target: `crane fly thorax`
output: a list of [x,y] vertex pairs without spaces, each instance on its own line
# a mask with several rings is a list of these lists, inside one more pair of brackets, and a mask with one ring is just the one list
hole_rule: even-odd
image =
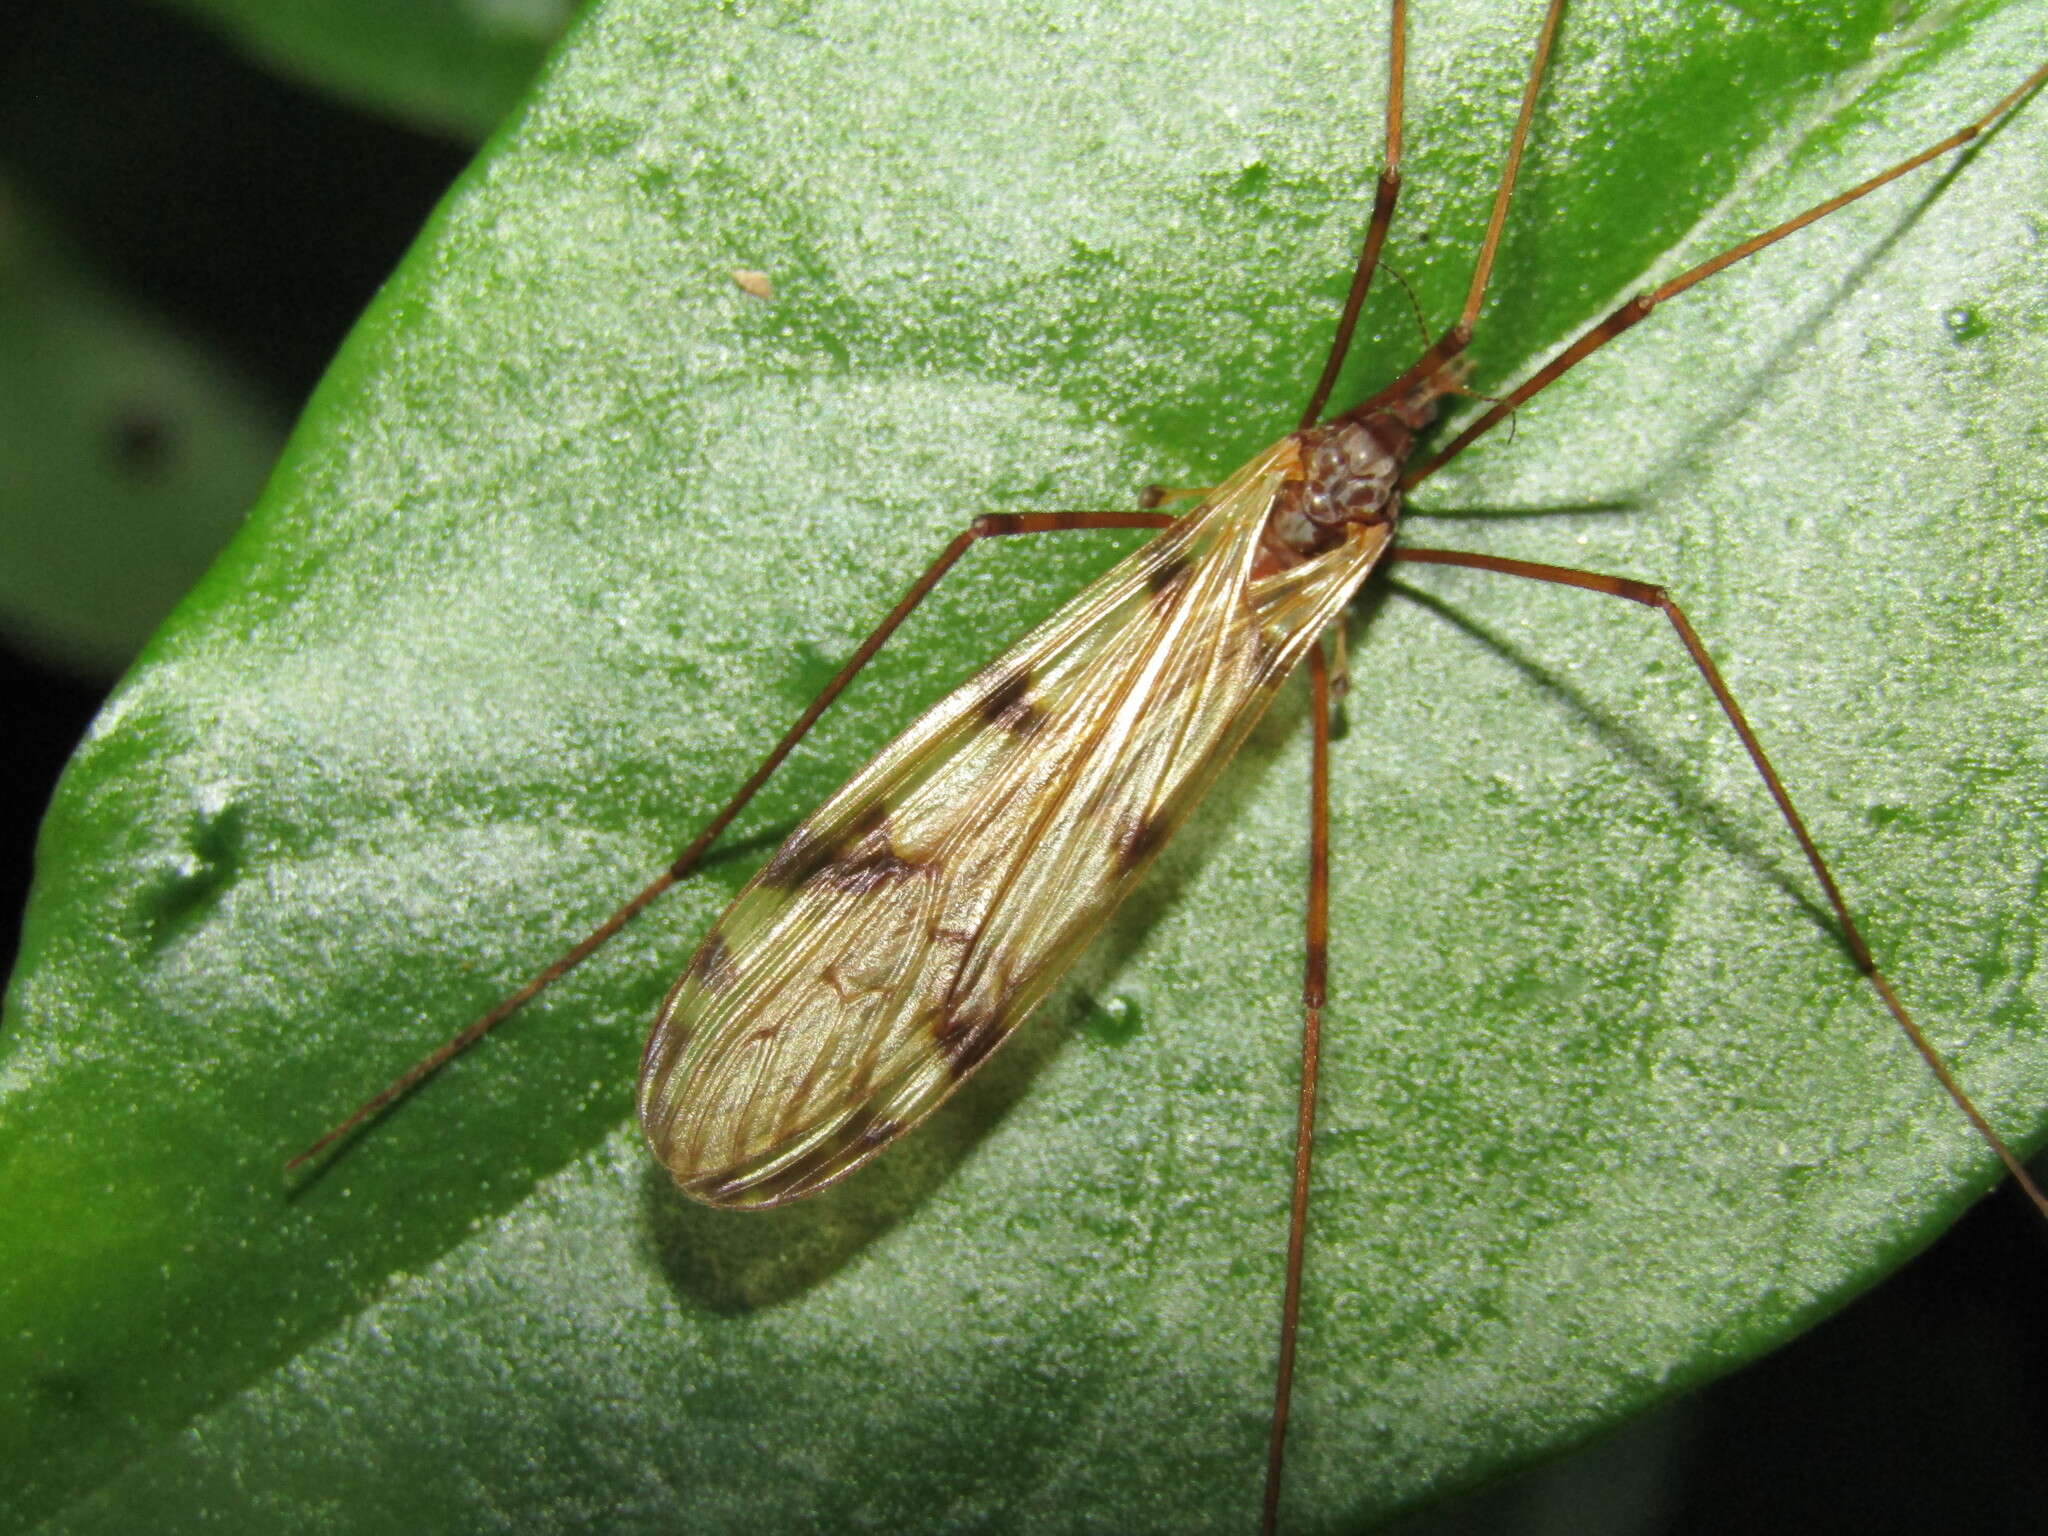
[[1342,544],[1350,529],[1396,522],[1401,508],[1401,479],[1418,433],[1434,419],[1437,399],[1452,386],[1441,375],[1392,400],[1376,400],[1293,435],[1299,473],[1287,479],[1276,494],[1262,539],[1262,563],[1284,570]]

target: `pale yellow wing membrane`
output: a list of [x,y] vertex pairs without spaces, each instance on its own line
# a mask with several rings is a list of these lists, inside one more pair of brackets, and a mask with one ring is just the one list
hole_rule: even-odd
[[1030,1012],[1122,898],[1248,732],[1285,676],[1385,552],[1385,527],[1355,528],[1343,545],[1290,571],[1254,578],[1261,532],[1277,488],[1298,469],[1286,440],[1242,469],[1214,498],[1109,571],[999,659],[920,718],[793,834],[715,925],[663,1006],[648,1046],[638,1087],[642,1122],[653,1149],[688,1194],[717,1205],[755,1208],[809,1194],[858,1167],[947,1097]]

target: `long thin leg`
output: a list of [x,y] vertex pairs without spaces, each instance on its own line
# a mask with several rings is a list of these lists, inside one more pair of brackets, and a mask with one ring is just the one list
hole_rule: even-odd
[[1404,109],[1406,12],[1405,0],[1393,0],[1383,161],[1374,206],[1346,302],[1319,380],[1297,424],[1302,431],[1317,425],[1335,385],[1351,343],[1360,312],[1375,272],[1401,186],[1400,166]]
[[[1412,487],[1430,476],[1511,413],[1613,339],[1643,320],[1659,305],[1742,260],[1935,159],[1974,140],[2048,79],[2048,63],[2043,64],[1980,116],[1934,144],[1849,189],[1819,203],[1789,219],[1722,252],[1653,289],[1633,296],[1582,334],[1462,430],[1439,453],[1404,477],[1404,487]],[[1463,323],[1468,326],[1474,310],[1470,302]],[[1497,230],[1490,225],[1488,255]],[[1505,204],[1497,203],[1496,216]]]
[[1323,651],[1319,642],[1309,655],[1312,731],[1309,880],[1307,909],[1302,1062],[1279,1347],[1260,1530],[1270,1536],[1276,1530],[1283,1477],[1286,1434],[1291,1407],[1318,1087],[1322,1014],[1326,999],[1328,904],[1330,685]]
[[[1475,318],[1483,304],[1524,152],[1535,107],[1565,0],[1550,0],[1536,47],[1489,220],[1460,318],[1399,378],[1367,400],[1340,414],[1343,418],[1360,419],[1442,373],[1447,365],[1470,345]],[[1373,229],[1369,229],[1366,250],[1361,257],[1362,272],[1368,259],[1378,261]],[[1302,426],[1312,425],[1321,407],[1320,395],[1304,416]],[[1342,356],[1337,351],[1324,373],[1331,383]],[[1390,106],[1398,103],[1398,94],[1390,91]],[[1348,332],[1340,331],[1340,344],[1348,343]],[[1398,136],[1390,141],[1390,151],[1398,148]],[[1390,197],[1386,205],[1389,219],[1392,211]],[[1397,26],[1402,13],[1397,6]]]
[[1906,1010],[1878,966],[1811,834],[1714,662],[1677,602],[1662,587],[1627,578],[1495,556],[1433,549],[1397,548],[1391,556],[1399,561],[1464,567],[1546,582],[1626,599],[1663,613],[1735,731],[1820,884],[1851,957],[1946,1092],[2044,1217],[2048,1217],[2048,1200],[1951,1073],[1943,1059]]
[[1463,309],[1454,329],[1469,336],[1483,303],[1500,242],[1541,85],[1563,9],[1563,0],[1551,0],[1540,32],[1511,139],[1511,144]]
[[285,1164],[289,1173],[401,1099],[611,939],[624,926],[695,867],[713,843],[780,766],[790,752],[925,597],[977,541],[1032,533],[1097,529],[1159,529],[1178,520],[1171,514],[1144,512],[1049,512],[981,515],[954,538],[845,663],[735,793],[659,876],[629,899],[576,944],[429,1055],[416,1062]]
[[[1328,912],[1328,822],[1331,679],[1320,642],[1310,653],[1312,740],[1310,869],[1308,897],[1302,1065],[1280,1336],[1261,1525],[1266,1536],[1276,1532],[1295,1363],[1319,1073],[1322,1014],[1326,999]],[[1385,156],[1373,213],[1346,306],[1319,382],[1298,424],[1302,430],[1316,425],[1340,371],[1398,199],[1405,72],[1405,0],[1393,0]],[[1528,78],[1485,239],[1460,320],[1396,383],[1349,414],[1358,415],[1435,373],[1467,344],[1487,286],[1564,0],[1551,0]],[[1337,639],[1340,677],[1348,682],[1341,630]]]

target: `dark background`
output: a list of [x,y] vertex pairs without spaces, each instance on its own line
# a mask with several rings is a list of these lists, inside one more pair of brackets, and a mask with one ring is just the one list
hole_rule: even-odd
[[[470,151],[363,116],[243,62],[227,44],[150,5],[70,0],[59,6],[12,5],[0,12],[0,172],[52,215],[102,276],[237,362],[287,420],[294,416],[342,337]],[[2009,1187],[1996,1193],[1912,1267],[1791,1347],[1581,1455],[1405,1524],[1412,1536],[1458,1531],[1803,1532],[2040,1532],[2048,1529],[2048,1319],[2042,1311],[2048,1234]],[[0,969],[10,969],[41,807],[110,680],[66,672],[0,635],[0,710],[4,710],[4,814],[0,814]]]

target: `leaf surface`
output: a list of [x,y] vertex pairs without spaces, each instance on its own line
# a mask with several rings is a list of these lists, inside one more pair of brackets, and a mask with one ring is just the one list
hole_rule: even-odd
[[[942,542],[977,511],[1128,505],[1143,482],[1208,483],[1288,426],[1315,371],[1370,197],[1383,25],[1310,5],[1134,5],[1108,17],[994,6],[616,4],[590,15],[523,113],[458,187],[334,364],[250,524],[149,650],[76,759],[44,830],[41,885],[9,1000],[0,1139],[0,1462],[35,1470],[0,1497],[53,1530],[151,1529],[1248,1529],[1255,1515],[1279,1277],[1297,1028],[1306,764],[1297,687],[1043,1017],[929,1127],[831,1195],[768,1217],[687,1209],[625,1123],[641,1031],[701,930],[776,838],[927,703],[1116,555],[1112,537],[977,551],[734,828],[727,857],[289,1199],[281,1158],[587,928],[685,841]],[[1655,617],[1584,594],[1433,570],[1359,612],[1335,791],[1333,992],[1288,1525],[1345,1529],[1573,1442],[1789,1337],[1914,1251],[1992,1181],[1993,1168],[1858,982],[1736,745]],[[1804,807],[1893,977],[1999,1126],[2037,1142],[2048,1090],[2039,971],[2048,448],[2036,408],[2048,364],[2048,116],[2033,102],[1961,166],[1927,172],[1672,304],[1421,491],[1406,536],[1660,579],[1685,601]],[[1931,141],[2018,81],[2040,48],[2026,4],[1940,9],[1887,33],[1869,3],[1641,17],[1586,3],[1568,23],[1474,360],[1491,391],[1623,296]],[[1433,323],[1456,314],[1539,8],[1450,0],[1416,8],[1406,198],[1391,251]],[[1378,295],[1346,391],[1361,395],[1413,356],[1416,322],[1394,286]],[[772,302],[739,290],[732,268],[769,273]]]

